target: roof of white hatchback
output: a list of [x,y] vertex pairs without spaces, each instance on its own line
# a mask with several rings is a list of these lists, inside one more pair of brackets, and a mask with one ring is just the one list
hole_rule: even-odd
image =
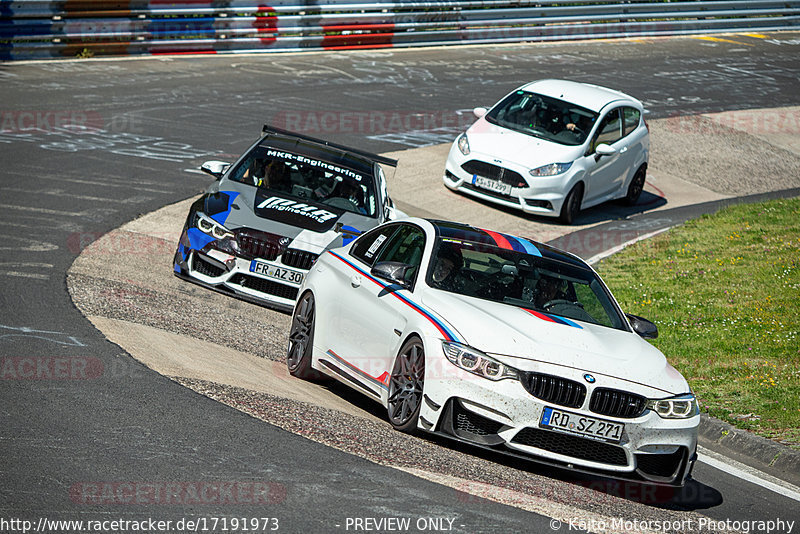
[[611,89],[595,85],[563,80],[548,79],[531,82],[520,89],[570,102],[594,111],[600,111],[604,106],[613,101],[622,100],[633,102],[641,106],[640,102],[632,97],[621,92]]

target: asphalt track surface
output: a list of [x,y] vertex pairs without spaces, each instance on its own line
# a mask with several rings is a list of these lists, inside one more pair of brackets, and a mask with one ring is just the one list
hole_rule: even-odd
[[[705,112],[797,105],[800,68],[796,33],[709,41],[691,39],[490,47],[246,57],[190,57],[121,61],[62,62],[0,65],[3,110],[15,118],[0,137],[2,169],[0,291],[0,353],[6,361],[34,357],[44,366],[88,366],[103,373],[92,379],[3,380],[0,385],[0,508],[2,518],[51,519],[171,519],[207,517],[279,518],[281,532],[344,531],[347,517],[454,518],[453,531],[550,531],[550,519],[490,501],[460,498],[455,490],[320,445],[261,422],[190,391],[145,368],[103,338],[73,306],[65,286],[65,273],[91,234],[102,234],[143,213],[198,193],[209,181],[202,175],[186,172],[208,159],[230,160],[256,139],[261,123],[324,112],[453,112],[496,100],[517,83],[541,77],[563,77],[622,88],[642,99],[654,118]],[[697,495],[686,505],[718,520],[799,519],[796,502],[700,463],[695,472]],[[214,482],[258,483],[268,490],[259,498],[244,493],[235,504],[207,499],[142,497],[149,504],[92,502],[91,491],[104,483],[140,487],[176,483],[185,490]],[[336,140],[380,152],[450,139],[460,128],[444,121],[435,133],[404,135],[371,126],[338,127]],[[57,127],[63,113],[87,122],[93,129],[78,133]],[[38,112],[36,131],[25,120],[25,112]]]

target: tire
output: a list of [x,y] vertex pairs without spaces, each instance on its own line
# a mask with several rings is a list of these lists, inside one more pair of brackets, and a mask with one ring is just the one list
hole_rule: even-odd
[[307,292],[300,299],[295,307],[290,330],[286,361],[289,373],[296,377],[306,379],[319,378],[319,373],[311,368],[315,320],[315,304],[312,292]]
[[415,433],[423,400],[425,368],[424,346],[419,338],[411,338],[401,348],[394,364],[390,379],[387,411],[389,421],[396,430],[407,433]]
[[642,166],[637,170],[628,187],[627,193],[625,197],[623,197],[623,202],[625,205],[632,206],[637,203],[642,193],[644,187],[646,176],[646,167]]
[[583,193],[583,183],[578,183],[570,191],[564,201],[559,218],[561,222],[568,225],[572,224],[580,210]]

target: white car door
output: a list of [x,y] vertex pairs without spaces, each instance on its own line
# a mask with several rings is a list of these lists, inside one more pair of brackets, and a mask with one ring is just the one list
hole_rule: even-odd
[[408,314],[414,312],[402,298],[409,298],[409,289],[374,276],[369,272],[378,262],[391,261],[415,266],[406,277],[409,287],[413,287],[422,258],[425,242],[424,231],[415,225],[404,223],[386,226],[387,232],[379,231],[375,238],[356,243],[346,260],[350,261],[352,274],[344,289],[343,298],[339,301],[336,316],[336,355],[347,363],[345,371],[353,374],[378,395],[388,383],[388,375],[401,342],[400,335],[404,330]]
[[[623,136],[623,122],[620,108],[614,108],[602,119],[593,137],[585,158],[586,172],[584,200],[584,204],[596,204],[607,199],[617,191],[627,175],[630,164],[627,142]],[[607,144],[617,151],[611,155],[597,155],[595,148],[601,144]]]

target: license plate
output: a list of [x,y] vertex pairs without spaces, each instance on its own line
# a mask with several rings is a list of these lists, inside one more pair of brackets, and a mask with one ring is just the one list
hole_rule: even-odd
[[473,178],[473,183],[478,187],[506,195],[511,195],[511,185],[484,177],[475,175]]
[[303,282],[304,277],[304,273],[265,263],[253,260],[250,266],[250,271],[259,274],[272,278],[293,283],[300,284]]
[[622,424],[584,416],[555,409],[547,406],[543,411],[542,417],[540,423],[541,427],[567,433],[580,435],[594,439],[616,443],[620,441],[624,427]]

